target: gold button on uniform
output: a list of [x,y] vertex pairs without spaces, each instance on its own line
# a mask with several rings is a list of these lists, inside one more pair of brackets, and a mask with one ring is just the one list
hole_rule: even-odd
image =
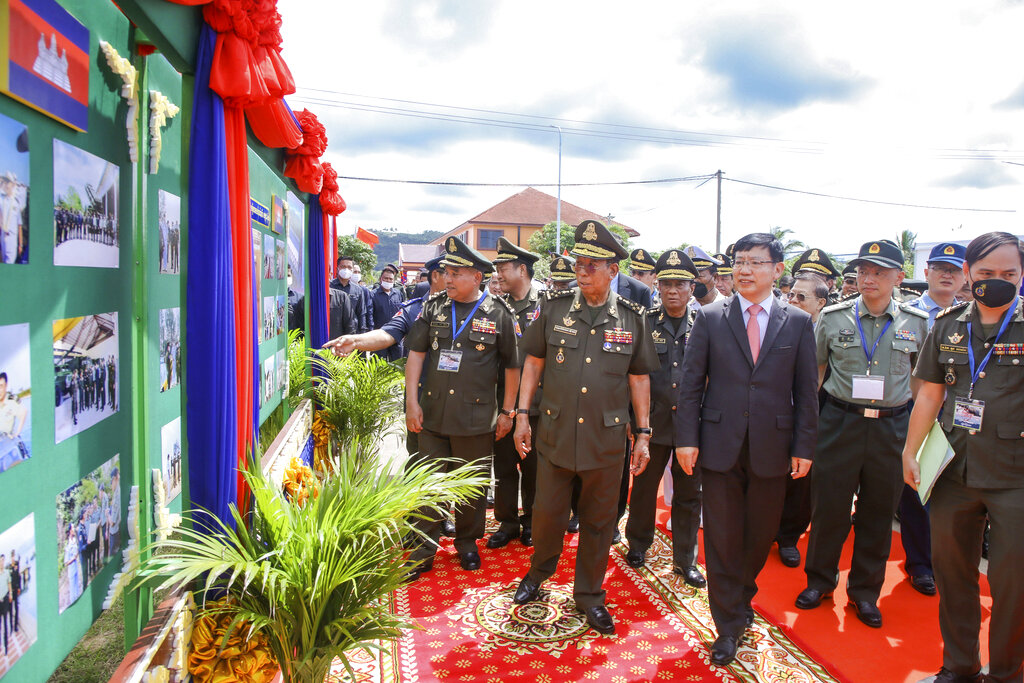
[[587,387],[582,387],[581,389],[581,393],[586,394],[588,390],[587,391]]
[[457,348],[461,348],[461,343],[459,342],[457,342],[456,345]]
[[584,423],[584,419],[585,418],[581,417],[577,419],[580,424]]
[[595,329],[591,329],[590,334],[592,335],[596,334],[596,330]]
[[450,389],[449,392],[450,395],[453,395],[455,393],[454,390],[455,389]]
[[673,367],[677,367],[678,365],[678,361],[674,361],[673,363]]
[[621,422],[619,417],[615,417],[614,420],[617,423]]
[[547,415],[551,415],[551,410],[549,409],[547,409],[546,412]]
[[677,410],[677,406],[673,405],[671,408],[672,411],[676,411]]
[[588,356],[585,360],[585,362],[589,364],[590,363],[592,362],[592,359],[589,357]]

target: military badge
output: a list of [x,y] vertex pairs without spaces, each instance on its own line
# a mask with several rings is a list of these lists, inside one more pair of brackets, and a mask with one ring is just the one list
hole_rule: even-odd
[[940,352],[961,353],[967,353],[967,349],[966,345],[958,345],[940,344]]
[[526,318],[529,322],[533,322],[539,318],[540,311],[539,307],[527,313]]
[[560,347],[555,357],[555,361],[560,364],[564,363],[565,359],[565,357],[562,349]]
[[445,322],[447,319],[447,315],[442,312],[437,315],[435,319],[439,322]]
[[521,337],[522,335],[521,329],[518,320],[514,320],[514,331],[517,337]]
[[582,235],[583,239],[586,240],[596,241],[598,238],[595,224],[592,222],[588,222],[587,226],[584,231]]
[[576,320],[567,315],[568,316],[563,316],[563,324],[568,327],[572,327],[575,324]]
[[946,255],[955,255],[955,249],[952,245],[948,245],[942,252]]
[[814,249],[807,258],[808,261],[815,262],[820,261],[820,257],[817,249]]
[[873,243],[869,248],[869,253],[872,254],[876,254],[880,253],[880,247],[877,243]]
[[955,333],[948,336],[948,339],[951,344],[958,344],[964,337],[964,335],[959,333]]
[[946,384],[951,386],[956,384],[957,380],[957,376],[953,364],[950,364],[947,369],[944,379]]
[[682,262],[678,256],[677,252],[673,250],[666,261],[667,265],[673,266],[680,265]]
[[457,246],[453,238],[450,238],[447,247],[448,252],[453,253],[457,252]]
[[482,343],[478,343],[475,347],[475,349],[479,352],[483,352],[486,348],[486,346]]
[[611,330],[605,330],[604,336],[606,344],[631,344],[633,339],[631,331],[620,328],[615,328]]
[[556,261],[555,269],[558,270],[565,270],[567,269],[566,262],[560,259]]
[[916,341],[916,336],[914,332],[905,330],[898,329],[895,333],[895,339],[901,341]]
[[435,336],[434,338],[431,346],[432,350],[437,351],[439,348],[437,337]]
[[486,318],[474,318],[472,321],[471,330],[475,332],[495,334],[497,331],[495,322]]
[[1024,343],[998,343],[993,346],[993,353],[996,355],[1024,355]]

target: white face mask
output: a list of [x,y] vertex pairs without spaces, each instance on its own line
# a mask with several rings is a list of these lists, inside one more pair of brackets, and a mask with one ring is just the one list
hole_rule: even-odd
[[385,290],[390,290],[394,287],[394,282],[385,281],[381,280],[383,281],[380,281],[380,286]]
[[353,272],[350,279],[354,283],[359,283],[361,280],[361,275],[362,274]]
[[343,269],[339,269],[338,274],[339,278],[345,280],[351,279],[353,273],[351,269],[345,268],[341,268]]

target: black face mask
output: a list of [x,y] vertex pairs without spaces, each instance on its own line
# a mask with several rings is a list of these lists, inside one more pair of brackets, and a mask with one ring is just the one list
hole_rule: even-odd
[[1018,288],[1016,284],[1005,280],[993,278],[975,281],[972,285],[971,290],[976,300],[990,308],[999,308],[1012,302],[1017,294]]
[[698,282],[694,285],[693,295],[695,298],[700,299],[704,298],[708,293],[708,287],[704,283]]

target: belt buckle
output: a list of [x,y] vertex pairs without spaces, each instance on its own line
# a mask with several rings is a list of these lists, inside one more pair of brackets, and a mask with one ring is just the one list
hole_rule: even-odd
[[880,409],[872,408],[864,408],[864,417],[871,418],[879,418],[880,414]]

